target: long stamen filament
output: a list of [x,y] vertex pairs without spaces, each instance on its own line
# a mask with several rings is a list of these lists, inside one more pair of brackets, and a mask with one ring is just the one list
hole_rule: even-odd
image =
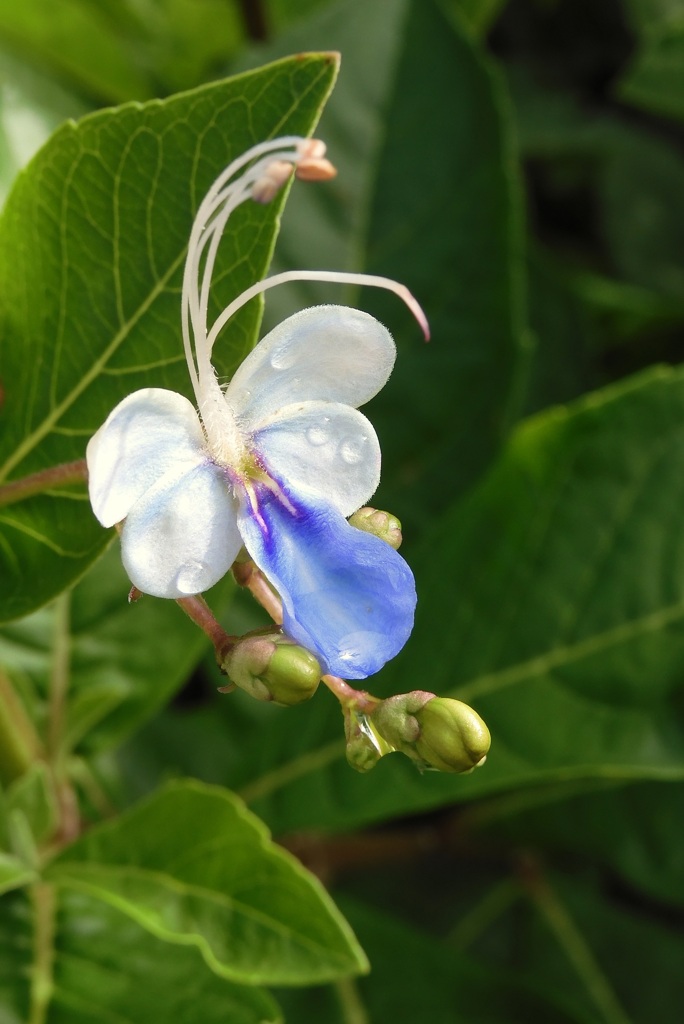
[[301,159],[305,161],[310,158],[303,148],[311,142],[295,135],[272,140],[256,145],[231,163],[213,183],[201,204],[192,227],[184,273],[181,316],[184,348],[192,383],[200,406],[208,391],[218,388],[211,363],[213,345],[222,329],[237,311],[253,298],[278,285],[295,281],[317,281],[378,287],[391,291],[404,301],[418,322],[426,339],[430,337],[428,323],[422,308],[406,287],[388,278],[369,274],[326,271],[288,271],[255,283],[227,306],[207,333],[207,319],[209,295],[218,248],[229,217],[239,205],[253,196],[253,188],[276,161],[282,161],[296,167]]
[[[199,401],[200,391],[200,379],[213,372],[209,360],[211,350],[207,343],[207,331],[206,322],[209,290],[219,243],[229,216],[243,202],[250,197],[253,185],[272,161],[281,159],[295,165],[299,158],[299,148],[305,140],[295,136],[275,139],[256,145],[232,162],[213,183],[199,207],[191,232],[183,279],[181,320],[184,348],[193,387]],[[209,248],[204,261],[201,290],[199,284],[201,259],[208,244]],[[236,180],[231,180],[250,163],[247,172]]]
[[380,276],[360,273],[325,271],[287,271],[258,282],[246,290],[225,309],[215,322],[208,336],[208,343],[210,353],[220,331],[236,312],[251,299],[275,286],[294,281],[315,281],[376,287],[391,291],[402,299],[414,316],[422,330],[426,341],[430,338],[429,324],[424,312],[411,292],[403,285],[391,279]]

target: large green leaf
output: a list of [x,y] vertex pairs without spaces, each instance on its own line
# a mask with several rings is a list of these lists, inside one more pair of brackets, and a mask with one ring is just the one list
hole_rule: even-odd
[[[372,289],[348,299],[373,313],[394,332],[400,352],[391,380],[368,409],[383,447],[383,481],[374,501],[397,512],[413,536],[422,528],[424,513],[443,507],[487,465],[518,408],[524,354],[524,259],[521,228],[521,195],[505,87],[485,55],[432,0],[388,0],[380,5],[358,0],[343,0],[282,39],[278,47],[335,47],[344,55],[340,82],[326,110],[321,132],[340,171],[337,188],[298,191],[288,203],[277,254],[278,266],[342,266],[383,274],[407,284],[425,308],[432,326],[432,343],[424,346],[416,324],[394,297]],[[277,319],[303,302],[340,301],[340,288],[307,287],[283,290],[266,303]],[[440,472],[444,460],[449,462],[449,474]]]
[[11,893],[0,897],[0,1020],[5,1024],[24,1024],[29,1018],[29,981],[31,965],[31,931],[27,901],[23,895]]
[[[593,1022],[640,1022],[657,1021],[663,1024],[678,1024],[684,992],[684,980],[679,968],[684,951],[681,929],[645,906],[636,913],[632,904],[589,875],[574,878],[557,874],[533,880],[530,886],[535,904],[522,918],[518,906],[501,924],[499,954],[502,964],[513,966],[520,981],[535,985],[541,978],[546,989],[564,995],[567,1005]],[[526,940],[520,942],[521,928]]]
[[[371,976],[357,983],[356,1001],[362,1006],[366,1015],[362,1019],[377,1024],[393,1021],[428,1021],[432,1024],[526,1024],[530,1021],[542,1021],[546,1024],[579,1024],[586,1019],[565,1010],[562,999],[544,994],[542,983],[520,983],[511,972],[489,968],[393,916],[385,915],[357,903],[345,903],[345,909],[368,950],[372,966]],[[324,1000],[323,992],[283,992],[282,999],[288,1021],[324,1020],[330,1024],[342,1024],[351,1018],[341,1012],[331,991]]]
[[[179,294],[184,254],[193,214],[206,188],[230,159],[257,141],[281,133],[309,133],[335,78],[336,60],[328,54],[286,60],[250,74],[158,103],[124,106],[62,127],[19,177],[0,220],[0,371],[5,399],[0,412],[0,480],[14,479],[43,468],[83,456],[86,441],[118,400],[138,387],[154,385],[189,391],[179,332]],[[102,550],[109,538],[92,516],[82,491],[60,491],[5,508],[0,515],[0,619],[18,618],[39,606],[76,579]],[[220,256],[213,300],[218,309],[266,271],[274,241],[279,203],[264,207],[248,203],[239,210]],[[217,345],[217,372],[229,374],[254,342],[260,306],[256,301],[231,326],[230,341]]]
[[156,936],[170,942],[196,945],[213,971],[232,980],[254,984],[301,984],[314,983],[366,970],[366,961],[348,926],[317,881],[292,857],[269,842],[267,831],[228,791],[195,783],[173,783],[114,822],[97,827],[61,855],[47,870],[47,877],[64,888],[87,894],[119,909]]
[[648,111],[681,119],[684,115],[684,8],[677,19],[665,21],[653,31],[644,34],[640,47],[633,62],[619,82],[616,90],[620,99]]
[[684,17],[684,0],[625,0],[626,12],[633,26],[634,30],[641,33],[675,23]]
[[36,872],[30,868],[21,860],[13,855],[0,852],[0,895],[13,889],[22,887],[36,879]]
[[0,37],[35,63],[49,67],[74,89],[92,97],[99,102],[114,103],[133,99],[144,100],[201,84],[214,75],[215,69],[242,40],[243,30],[238,9],[217,0],[158,0],[153,4],[140,4],[131,0],[68,0],[55,5],[47,0],[26,0],[21,4],[0,0]]
[[[417,343],[413,326],[404,320],[397,336],[400,351],[397,367],[373,415],[383,437],[385,456],[398,470],[380,491],[380,501],[400,509],[409,494],[420,513],[412,525],[418,530],[426,513],[444,508],[488,463],[519,409],[523,347],[523,265],[521,261],[521,204],[507,97],[496,71],[432,2],[410,3],[385,124],[366,238],[368,268],[405,282],[428,309],[434,340],[428,348]],[[387,322],[389,310],[385,295],[369,295],[368,307]]]
[[682,783],[643,783],[576,795],[544,807],[507,807],[508,801],[496,802],[483,808],[482,817],[496,842],[502,838],[522,846],[534,846],[555,854],[601,864],[618,873],[625,881],[663,904],[684,905],[684,853],[681,815],[675,811],[680,807],[684,792]]
[[684,303],[684,245],[681,240],[684,229],[684,161],[677,149],[642,132],[625,130],[612,132],[602,165],[599,180],[601,206],[600,217],[603,230],[615,269],[626,280],[678,301],[681,307]]
[[257,988],[238,985],[207,970],[195,949],[161,942],[121,912],[85,894],[60,891],[54,910],[56,927],[52,935],[46,928],[36,984],[31,985],[31,970],[38,966],[31,963],[34,918],[31,905],[22,895],[0,899],[0,1020],[5,1024],[21,1024],[29,1020],[40,1020],[48,1024],[111,1024],[122,1021],[140,1024],[155,1020],[177,1024],[194,1024],[199,1020],[211,1024],[278,1024],[283,1019],[270,996]]
[[4,199],[17,173],[34,154],[56,128],[68,117],[82,116],[88,109],[82,100],[70,94],[47,75],[31,68],[7,53],[0,50],[0,202]]
[[415,564],[420,599],[415,631],[403,652],[383,673],[382,693],[428,688],[468,700],[482,713],[492,732],[492,749],[486,765],[467,778],[417,774],[398,754],[384,760],[368,776],[353,776],[342,759],[341,721],[333,699],[317,698],[290,730],[268,723],[251,749],[253,778],[244,791],[277,831],[317,825],[346,826],[459,799],[551,783],[619,779],[680,779],[684,777],[684,727],[675,705],[684,667],[684,569],[679,541],[684,421],[684,373],[663,368],[583,400],[571,407],[551,410],[523,424],[490,476],[429,535]]
[[[14,684],[36,726],[41,732],[48,717],[49,692],[56,649],[65,652],[68,682],[62,743],[64,752],[86,754],[120,743],[126,736],[165,703],[187,679],[208,642],[203,632],[172,602],[146,597],[131,606],[126,602],[129,585],[121,564],[117,543],[68,595],[62,596],[57,604],[0,628],[0,663]],[[225,610],[234,591],[231,581],[226,579],[211,592],[210,599],[217,614]]]

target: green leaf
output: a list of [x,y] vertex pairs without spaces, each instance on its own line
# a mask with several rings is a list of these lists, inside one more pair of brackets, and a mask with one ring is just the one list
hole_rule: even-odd
[[[330,46],[343,52],[341,79],[327,108],[321,134],[339,171],[338,184],[328,190],[294,190],[286,211],[276,259],[279,270],[315,263],[383,274],[407,284],[424,307],[432,325],[432,343],[423,345],[418,327],[395,297],[370,288],[346,300],[376,315],[394,334],[400,351],[391,379],[369,408],[369,415],[380,436],[383,452],[383,480],[374,502],[399,514],[409,536],[422,530],[425,514],[443,507],[485,468],[518,410],[527,355],[524,333],[524,258],[521,225],[522,204],[506,89],[484,53],[430,0],[386,0],[380,5],[358,0],[343,0],[281,39],[276,50]],[[341,300],[339,288],[308,285],[269,296],[267,314],[271,323],[305,303]],[[451,466],[446,477],[440,470],[444,460]]]
[[45,762],[35,761],[27,772],[19,778],[8,789],[6,795],[8,817],[17,812],[24,815],[36,845],[50,837],[56,826],[58,819],[58,809],[53,785]]
[[645,35],[640,48],[632,64],[616,86],[616,93],[621,100],[651,112],[680,119],[684,116],[684,9],[680,14],[679,19]]
[[647,32],[655,28],[659,28],[669,23],[674,23],[684,18],[684,0],[626,0],[626,13],[633,27],[636,32]]
[[[370,977],[356,983],[355,1001],[362,1005],[368,1021],[428,1021],[432,1024],[527,1024],[534,1019],[549,1024],[577,1024],[584,1019],[563,1008],[563,1000],[543,992],[541,981],[520,983],[513,973],[479,964],[472,958],[396,918],[345,900],[345,911],[353,922],[368,950],[373,968]],[[335,1011],[335,1000],[330,992],[326,1002],[321,1006],[323,993],[283,992],[282,1000],[288,1021],[325,1020],[335,1024],[355,1019]],[[318,1002],[316,1015],[312,1011]]]
[[[387,111],[366,238],[368,269],[405,282],[428,310],[433,340],[429,348],[417,343],[414,326],[405,321],[396,333],[400,354],[391,381],[374,405],[373,418],[382,438],[384,458],[395,470],[379,491],[378,502],[405,517],[406,503],[414,514],[413,527],[419,530],[427,513],[443,509],[486,467],[519,411],[526,360],[524,329],[524,271],[521,234],[521,195],[511,131],[511,113],[503,83],[483,54],[440,11],[438,5],[422,0],[409,5],[391,98]],[[368,295],[368,308],[386,323],[390,317],[386,295]]]
[[354,776],[343,760],[340,716],[333,699],[316,700],[294,729],[263,728],[253,752],[252,780],[242,791],[277,832],[310,827],[348,827],[461,799],[564,782],[684,778],[684,727],[676,702],[684,667],[684,574],[678,542],[683,466],[684,373],[662,368],[588,397],[570,407],[551,410],[523,424],[486,480],[427,536],[414,562],[420,598],[415,630],[403,652],[383,672],[381,694],[425,688],[472,703],[492,730],[492,748],[486,764],[466,778],[419,774],[398,754],[385,759],[368,775]]
[[529,260],[529,300],[531,324],[537,338],[530,372],[526,408],[529,413],[536,412],[549,406],[574,399],[588,390],[595,382],[596,372],[590,359],[597,330],[585,303],[579,301],[561,267],[555,264],[549,251],[533,248]]
[[588,862],[605,866],[616,872],[628,883],[664,905],[673,904],[684,907],[684,852],[680,836],[681,826],[678,812],[684,793],[683,783],[644,783],[571,796],[542,807],[508,806],[505,800],[493,804],[489,812],[485,805],[483,817],[488,832],[497,840],[503,838],[520,846],[532,846],[563,856],[571,854]]
[[[684,408],[684,375],[678,370],[658,369],[559,409],[538,416],[522,426],[488,480],[427,539],[420,591],[425,595],[411,642],[388,675],[393,688],[416,677],[430,658],[432,686],[474,703],[491,727],[495,742],[486,767],[457,786],[463,796],[553,779],[594,776],[678,778],[684,771],[684,735],[671,703],[680,685],[684,652],[684,586],[677,568],[679,459]],[[457,605],[453,604],[453,581],[457,581]]]
[[[193,214],[206,188],[230,159],[257,141],[281,133],[308,133],[316,122],[336,74],[336,58],[324,53],[286,60],[247,75],[161,102],[116,108],[64,126],[34,159],[15,184],[0,222],[0,283],[1,307],[0,375],[4,388],[0,437],[0,480],[14,479],[55,464],[83,457],[86,442],[119,399],[139,387],[155,385],[187,393],[189,384],[180,340],[179,297],[183,262]],[[93,518],[82,489],[63,490],[7,507],[0,512],[0,573],[3,579],[0,620],[20,617],[39,606],[77,579],[110,539]],[[236,214],[218,262],[213,300],[217,310],[266,272],[275,236],[279,203],[265,207],[246,203]],[[216,346],[217,373],[228,375],[255,342],[260,306],[256,301],[232,322],[230,340]]]
[[213,971],[228,979],[251,984],[310,984],[366,970],[365,959],[350,930],[321,886],[296,860],[270,842],[265,828],[228,791],[191,782],[172,784],[114,822],[94,829],[59,857],[47,871],[47,876],[61,887],[90,895],[120,910],[158,937],[170,942],[196,945]]
[[[652,908],[644,906],[637,912],[601,881],[588,877],[576,879],[555,874],[531,887],[536,907],[522,922],[519,913],[508,921],[508,944],[502,955],[515,962],[518,979],[533,984],[542,977],[547,988],[565,996],[567,1003],[592,1021],[609,1021],[615,1024],[656,1020],[665,1024],[677,1024],[684,995],[684,982],[678,967],[684,952],[681,928],[673,927]],[[519,942],[521,926],[524,930],[525,942]]]
[[36,872],[23,861],[15,856],[0,851],[0,895],[17,888],[23,887],[36,879]]
[[31,965],[31,939],[30,918],[26,899],[23,894],[13,893],[0,897],[0,1019],[3,1024],[25,1024],[29,1019],[29,981]]
[[489,29],[506,4],[507,0],[450,0],[446,7],[453,9],[462,19],[466,27],[477,37],[483,36]]
[[[37,727],[42,728],[48,715],[49,689],[56,647],[66,650],[68,678],[62,752],[89,756],[118,744],[165,703],[184,684],[208,643],[206,636],[173,602],[147,597],[130,606],[127,600],[129,586],[121,562],[117,543],[77,586],[70,597],[60,599],[62,607],[45,609],[0,629],[0,662],[14,684]],[[209,599],[217,616],[226,610],[235,590],[231,580],[224,580],[210,592]]]
[[34,154],[50,135],[66,118],[82,116],[88,109],[82,100],[70,94],[45,74],[29,67],[10,54],[0,51],[0,203],[4,199],[17,173]]
[[236,5],[227,5],[220,0],[155,0],[155,4],[140,4],[132,0],[64,0],[58,5],[45,0],[26,0],[20,5],[5,3],[0,6],[0,37],[35,63],[49,67],[75,90],[108,104],[131,100],[144,100],[199,85],[216,76],[217,70],[244,38],[243,20]]
[[282,1017],[270,996],[257,988],[238,985],[207,971],[195,949],[161,942],[119,911],[81,893],[61,892],[56,907],[55,931],[47,936],[40,980],[47,984],[31,986],[31,966],[33,908],[22,896],[0,899],[0,1020],[5,1024],[19,1024],[40,1019],[47,1024],[113,1024],[124,1020],[133,1024],[148,1024],[152,1020],[185,1024],[226,1024],[280,1024]]
[[602,226],[614,265],[619,274],[631,282],[678,301],[681,307],[684,294],[684,241],[684,160],[674,147],[638,131],[622,131],[615,134],[602,166],[599,182]]
[[0,37],[10,46],[16,47],[36,63],[46,65],[62,75],[72,79],[71,85],[94,94],[111,103],[127,99],[147,99],[152,95],[145,75],[127,52],[126,42],[130,45],[130,13],[125,11],[127,3],[121,3],[118,17],[114,3],[95,4],[86,0],[67,0],[55,6],[47,0],[28,0],[20,5],[5,3],[0,6]]

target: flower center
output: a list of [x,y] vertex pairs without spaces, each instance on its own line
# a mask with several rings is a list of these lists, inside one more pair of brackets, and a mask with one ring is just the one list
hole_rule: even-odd
[[211,382],[203,381],[202,392],[199,409],[205,432],[210,456],[215,463],[230,469],[237,473],[242,473],[249,458],[249,450],[235,416],[218,384],[215,379]]

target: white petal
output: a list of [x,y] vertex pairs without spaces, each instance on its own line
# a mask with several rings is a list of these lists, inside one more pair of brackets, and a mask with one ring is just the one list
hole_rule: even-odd
[[208,461],[188,472],[170,473],[151,487],[135,505],[125,520],[121,538],[123,563],[131,581],[142,592],[165,598],[177,598],[199,593],[214,585],[228,571],[243,544],[237,528],[236,504],[223,470]]
[[190,402],[179,394],[167,390],[150,388],[134,392],[118,404],[87,445],[86,455],[89,477],[89,494],[94,513],[102,525],[109,527],[122,520],[145,491],[171,468],[195,465],[205,459],[205,439],[196,411]]
[[328,305],[306,309],[285,320],[262,340],[239,367],[226,392],[226,399],[247,429],[257,429],[264,419],[286,405],[309,400],[324,400],[358,407],[374,396],[385,384],[392,370],[396,355],[394,341],[385,327],[368,314],[349,307]]
[[346,405],[327,402],[307,402],[285,407],[252,437],[254,449],[277,480],[292,486],[299,492],[303,489],[325,499],[346,518],[367,501],[379,485],[381,460],[379,443],[373,427],[364,415]]

